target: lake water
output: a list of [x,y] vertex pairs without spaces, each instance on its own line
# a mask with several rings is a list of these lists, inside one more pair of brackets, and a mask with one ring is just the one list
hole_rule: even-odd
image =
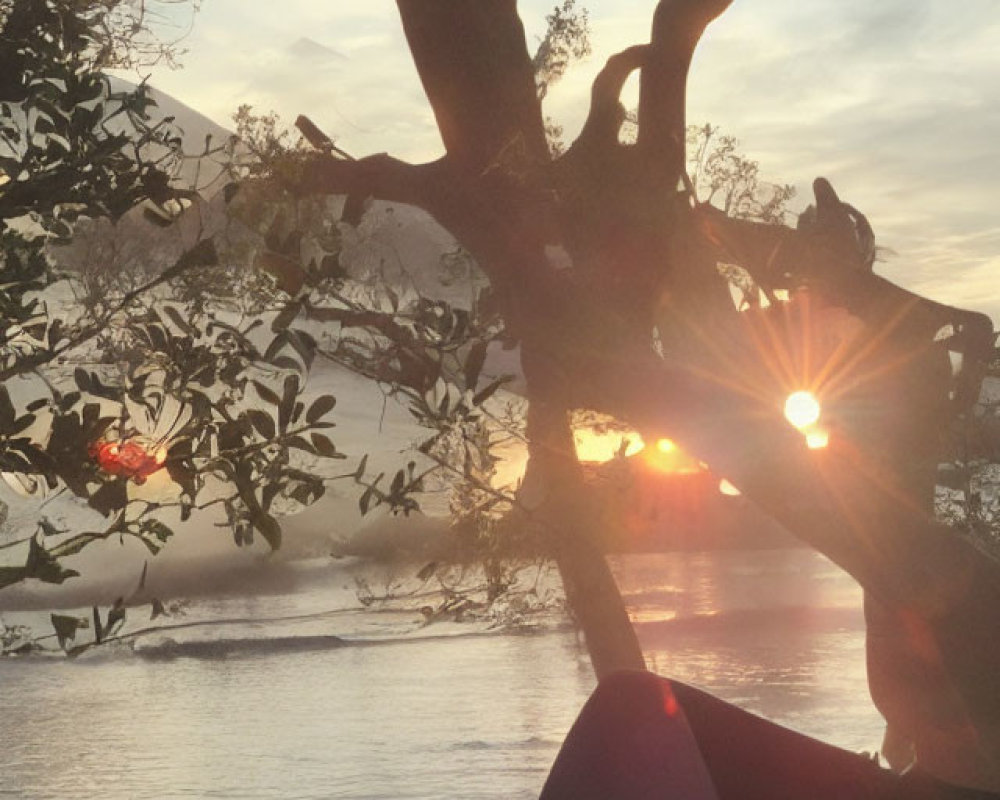
[[[414,612],[374,612],[358,609],[348,564],[318,561],[298,564],[295,586],[265,595],[233,594],[193,598],[167,625],[185,625],[137,638],[135,647],[96,650],[73,661],[38,656],[0,660],[0,798],[230,798],[274,800],[292,798],[535,798],[562,739],[595,682],[574,631],[542,614],[533,627],[516,630],[453,622],[425,626]],[[850,749],[874,749],[880,739],[880,723],[866,693],[860,591],[847,576],[809,550],[627,556],[614,563],[651,665],[660,673],[693,683],[765,716]]]

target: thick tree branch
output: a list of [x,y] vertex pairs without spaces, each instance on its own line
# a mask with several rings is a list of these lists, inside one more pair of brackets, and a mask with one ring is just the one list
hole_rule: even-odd
[[604,150],[618,146],[618,134],[627,113],[620,101],[620,96],[625,83],[631,73],[642,66],[648,47],[644,45],[636,45],[610,57],[605,66],[598,74],[593,82],[591,92],[591,103],[588,115],[580,134],[573,147],[591,152],[595,146]]
[[308,159],[297,180],[294,190],[310,194],[342,194],[350,197],[371,198],[414,205],[429,208],[439,204],[439,194],[445,167],[443,160],[413,165],[381,153],[356,160],[339,159],[327,154],[316,154]]
[[[1000,663],[1000,645],[991,616],[982,610],[1000,605],[1000,574],[991,560],[958,534],[939,525],[923,511],[921,499],[912,497],[865,452],[835,434],[827,451],[808,451],[801,436],[780,419],[776,410],[748,403],[746,397],[706,378],[668,369],[651,358],[647,363],[608,361],[597,379],[608,388],[623,387],[613,402],[621,415],[643,428],[668,435],[739,487],[745,495],[802,539],[847,570],[879,601],[923,619],[934,633],[940,652],[974,719],[986,730],[1000,717],[1000,695],[984,679],[983,665]],[[911,436],[921,428],[910,427]]]
[[522,360],[532,393],[527,422],[530,457],[519,497],[542,521],[549,536],[548,545],[560,571],[569,604],[586,637],[586,642],[596,676],[601,679],[617,671],[646,669],[642,651],[616,583],[601,549],[601,531],[595,529],[601,516],[589,505],[581,468],[576,456],[568,413],[561,390],[558,364],[553,363],[537,348],[524,348]]
[[458,170],[476,175],[497,167],[519,168],[548,161],[548,149],[531,60],[514,0],[397,0],[406,37],[450,159]]
[[727,9],[733,0],[660,0],[654,15],[651,42],[643,67],[640,88],[638,146],[651,172],[650,178],[659,183],[662,192],[673,192],[685,168],[684,152],[686,131],[686,81],[694,50],[707,25]]

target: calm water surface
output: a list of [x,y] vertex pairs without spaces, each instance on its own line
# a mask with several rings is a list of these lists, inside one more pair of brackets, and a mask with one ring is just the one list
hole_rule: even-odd
[[[332,592],[330,575],[314,569],[316,580],[288,596],[203,598],[191,602],[188,619],[295,615],[331,609],[330,615],[307,620],[206,627],[151,637],[144,656],[128,650],[99,652],[74,661],[35,658],[0,660],[0,797],[35,798],[462,798],[535,798],[563,736],[594,683],[575,633],[553,624],[531,633],[473,632],[459,624],[418,628],[410,617],[335,612],[344,595]],[[807,550],[628,556],[615,564],[650,662],[657,671],[698,685],[758,713],[851,749],[873,749],[880,738],[879,721],[866,696],[860,593],[851,580]],[[216,642],[227,639],[228,647],[174,650],[171,642]],[[345,647],[317,637],[332,634],[350,641]]]

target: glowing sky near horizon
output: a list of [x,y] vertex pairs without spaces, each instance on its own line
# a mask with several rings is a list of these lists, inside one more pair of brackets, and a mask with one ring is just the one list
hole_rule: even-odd
[[[797,186],[796,209],[811,201],[810,183],[817,174],[829,178],[843,198],[870,216],[880,243],[896,253],[877,269],[899,283],[937,299],[988,312],[1000,323],[1000,101],[1000,17],[997,0],[908,0],[735,0],[731,9],[710,28],[696,55],[689,86],[689,122],[709,121],[738,136],[746,153],[761,162],[763,178]],[[244,0],[206,0],[187,43],[183,71],[153,70],[151,83],[224,125],[240,102],[279,112],[287,121],[305,112],[353,155],[387,151],[407,159],[426,160],[440,153],[440,140],[407,51],[393,1],[373,0],[365,4],[286,0],[279,6]],[[571,138],[583,120],[590,80],[610,53],[646,39],[655,0],[583,0],[591,14],[594,55],[574,67],[547,100],[546,111],[563,124]],[[521,0],[529,42],[536,42],[554,0]]]

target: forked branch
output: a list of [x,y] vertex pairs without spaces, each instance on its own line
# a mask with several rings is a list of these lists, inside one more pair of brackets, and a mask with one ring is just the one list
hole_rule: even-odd
[[436,195],[435,187],[441,186],[445,166],[442,161],[413,165],[382,153],[355,160],[346,160],[324,153],[310,156],[295,185],[296,191],[308,194],[342,194],[354,199],[373,198],[431,208],[435,205]]
[[694,50],[708,24],[727,9],[733,0],[660,0],[654,15],[651,42],[643,67],[640,90],[638,138],[637,146],[648,161],[652,177],[658,181],[662,191],[672,192],[684,171],[684,151],[686,128],[686,82]]
[[648,47],[644,45],[637,45],[611,56],[592,84],[590,110],[582,130],[574,146],[584,147],[589,150],[591,145],[605,147],[617,145],[619,131],[626,115],[626,111],[619,98],[625,83],[631,73],[642,66]]

